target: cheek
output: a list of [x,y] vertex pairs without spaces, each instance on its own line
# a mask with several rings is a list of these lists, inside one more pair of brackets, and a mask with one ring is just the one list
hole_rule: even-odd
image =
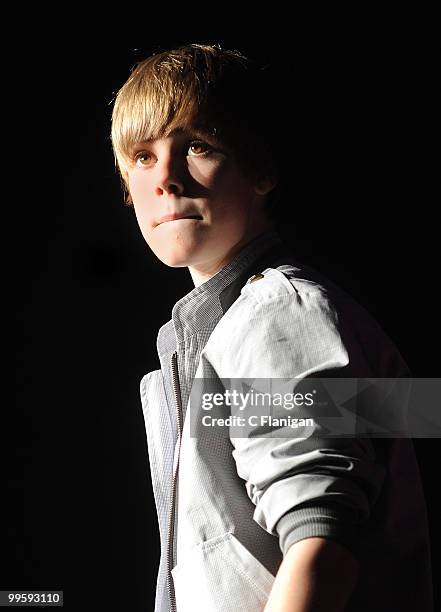
[[151,187],[148,183],[145,178],[135,174],[129,176],[128,185],[138,223],[144,236],[151,228],[153,219],[152,218],[151,206],[148,205],[151,200],[150,194],[151,192]]
[[215,156],[212,158],[191,160],[188,167],[189,174],[194,181],[211,191],[218,191],[224,188],[234,173],[234,169],[230,160],[225,158],[218,158]]
[[246,215],[252,199],[253,188],[244,177],[235,173],[231,173],[218,177],[212,191],[213,195],[212,206],[214,213],[230,215],[232,213],[239,218],[244,215]]
[[151,192],[151,187],[149,183],[146,179],[146,177],[136,172],[131,173],[133,174],[129,174],[128,179],[129,188],[133,201],[142,202]]

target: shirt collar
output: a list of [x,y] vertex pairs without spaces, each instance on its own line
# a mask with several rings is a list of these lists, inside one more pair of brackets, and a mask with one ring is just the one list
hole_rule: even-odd
[[[210,279],[193,289],[176,303],[172,310],[172,320],[178,344],[183,341],[185,336],[193,334],[212,323],[213,319],[220,319],[230,304],[235,291],[229,293],[228,288],[236,281],[240,279],[244,285],[248,277],[253,273],[252,269],[255,262],[260,261],[268,253],[279,252],[283,245],[279,235],[275,230],[269,230],[261,234],[245,245],[242,249],[232,260]],[[242,284],[237,290],[239,295]]]

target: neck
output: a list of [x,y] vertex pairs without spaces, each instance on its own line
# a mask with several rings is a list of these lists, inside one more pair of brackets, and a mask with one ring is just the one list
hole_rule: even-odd
[[195,266],[189,266],[188,268],[194,284],[196,287],[207,281],[220,271],[224,267],[229,264],[240,251],[250,242],[266,231],[273,229],[268,223],[255,229],[252,233],[248,233],[225,254],[220,258],[199,264]]

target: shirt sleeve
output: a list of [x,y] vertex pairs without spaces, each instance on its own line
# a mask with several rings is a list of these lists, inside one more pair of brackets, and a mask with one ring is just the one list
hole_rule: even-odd
[[[260,437],[252,433],[246,437],[231,437],[238,475],[244,480],[248,496],[255,505],[254,519],[263,529],[279,538],[281,551],[285,554],[292,544],[305,538],[318,536],[338,541],[358,556],[361,532],[368,522],[386,476],[386,467],[377,459],[372,440],[365,438],[320,438],[319,434],[306,437]],[[219,378],[304,379],[312,375],[338,376],[344,367],[345,377],[356,376],[350,372],[350,357],[339,332],[338,316],[322,287],[308,285],[303,291],[289,290],[277,295],[263,286],[262,296],[246,290],[225,315],[213,333],[202,358],[216,373]]]

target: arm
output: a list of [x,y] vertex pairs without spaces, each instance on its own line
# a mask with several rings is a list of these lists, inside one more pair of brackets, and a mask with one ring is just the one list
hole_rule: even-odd
[[264,612],[343,612],[356,583],[359,573],[359,563],[349,550],[332,540],[318,537],[311,537],[297,542],[290,547],[280,567]]
[[[279,598],[290,601],[293,588],[299,598],[304,597],[304,609],[322,612],[326,608],[317,608],[317,598],[323,606],[332,596],[331,587],[335,586],[335,596],[342,595],[341,607],[328,610],[341,610],[356,583],[355,577],[351,580],[350,566],[358,568],[358,564],[351,552],[363,546],[372,512],[387,476],[387,468],[378,458],[372,441],[367,438],[346,437],[342,438],[329,437],[321,439],[318,421],[316,430],[305,438],[292,435],[282,428],[270,436],[262,436],[259,427],[249,429],[246,436],[230,435],[238,475],[244,480],[248,495],[255,506],[253,518],[263,529],[279,538],[281,550],[284,556],[266,612],[284,612],[290,609],[279,605]],[[201,360],[218,380],[229,379],[240,389],[240,379],[253,378],[266,391],[267,380],[292,380],[292,391],[297,389],[300,381],[313,375],[357,377],[357,370],[352,367],[350,353],[340,335],[338,317],[326,294],[318,290],[308,289],[295,295],[276,297],[277,288],[268,283],[269,297],[259,295],[255,303],[245,290],[212,334],[213,343],[205,348]],[[322,541],[320,554],[311,555],[311,547]],[[331,552],[340,550],[341,558],[336,562]],[[306,547],[310,553],[305,556],[299,554]],[[262,280],[261,289],[266,291]]]

